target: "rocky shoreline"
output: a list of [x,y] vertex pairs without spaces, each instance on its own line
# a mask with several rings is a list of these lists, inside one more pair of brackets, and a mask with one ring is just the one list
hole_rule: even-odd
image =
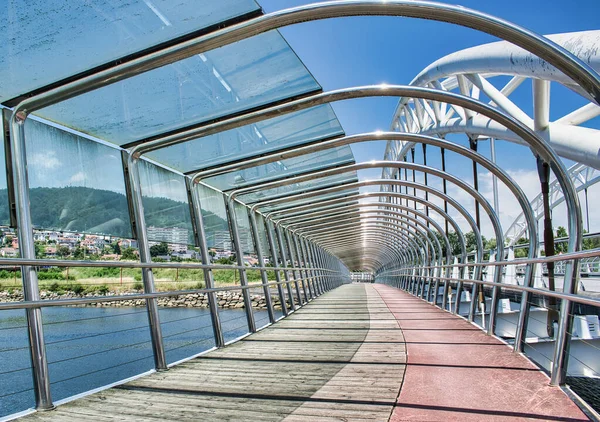
[[[173,296],[158,298],[158,305],[162,307],[195,308],[208,308],[208,296],[204,293],[191,293],[185,295]],[[244,309],[244,304],[242,294],[238,291],[221,291],[216,293],[218,307],[222,309]],[[86,307],[145,307],[145,300],[141,299],[133,300],[109,301],[69,306]],[[42,300],[49,300],[102,297],[103,295],[97,293],[77,294],[73,292],[67,292],[63,294],[42,290],[40,293]],[[0,303],[5,302],[16,302],[23,301],[23,295],[21,290],[15,290],[10,293],[6,291],[0,292]],[[266,309],[266,303],[265,296],[260,294],[251,294],[252,308],[259,309]],[[281,309],[281,304],[278,296],[272,292],[271,296],[273,303],[274,309]],[[120,292],[119,295],[135,294],[139,294],[139,291]],[[105,296],[116,296],[117,292],[108,292]]]

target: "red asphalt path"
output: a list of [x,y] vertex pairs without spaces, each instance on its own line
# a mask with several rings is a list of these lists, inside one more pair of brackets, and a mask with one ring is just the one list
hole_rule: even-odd
[[403,332],[407,351],[407,367],[402,387],[390,421],[505,421],[510,420],[589,421],[585,415],[560,388],[549,385],[549,378],[524,356],[513,353],[510,348],[499,340],[486,334],[465,320],[433,306],[398,289],[378,284],[374,286],[396,319]]

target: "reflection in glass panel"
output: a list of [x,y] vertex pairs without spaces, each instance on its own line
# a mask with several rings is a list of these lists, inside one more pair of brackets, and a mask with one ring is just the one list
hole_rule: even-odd
[[144,160],[140,160],[139,170],[143,204],[148,236],[151,246],[155,243],[167,243],[170,251],[181,253],[186,253],[188,244],[193,244],[193,233],[184,176],[170,171]]
[[[6,165],[4,153],[4,144],[3,140],[0,144],[0,225],[5,226],[10,225],[9,208],[8,193],[7,189],[6,172]],[[2,135],[4,132],[4,119],[0,117],[0,128]],[[0,109],[1,112],[5,110]]]
[[[255,250],[252,235],[250,223],[248,215],[248,208],[238,202],[234,201],[235,213],[238,229],[240,237],[241,247],[244,254],[255,254]],[[256,263],[253,256],[247,263],[252,266]]]
[[326,177],[304,182],[292,184],[270,189],[262,190],[248,194],[238,196],[238,199],[246,204],[251,204],[257,201],[265,200],[283,195],[299,193],[309,190],[326,187],[337,186],[342,184],[356,182],[357,178],[356,172],[351,172],[338,175]]
[[231,237],[228,224],[227,216],[223,194],[201,183],[195,186],[199,194],[206,239],[208,248],[214,249],[218,251],[232,251],[232,246]]
[[290,208],[309,204],[313,204],[317,206],[319,202],[328,200],[332,199],[341,198],[359,193],[358,189],[354,188],[338,192],[322,195],[316,195],[310,198],[295,200],[288,201],[280,203],[272,204],[258,207],[259,211],[264,213],[268,213],[273,211],[286,209]]
[[[331,106],[327,104],[275,118],[208,136],[159,150],[147,155],[151,158],[168,166],[184,172],[189,172],[224,163],[229,161],[272,151],[291,146],[298,145],[343,134],[343,130]],[[266,170],[271,167],[263,166]]]
[[272,256],[268,241],[267,236],[265,225],[265,221],[264,217],[260,214],[256,212],[256,221],[258,232],[259,241],[262,249],[263,257],[269,261],[265,263],[273,264]]
[[82,95],[39,111],[41,116],[114,143],[121,145],[187,126],[319,89],[319,86],[289,46],[277,31],[271,31],[206,53],[197,55]]
[[350,147],[346,146],[309,154],[268,164],[205,179],[204,182],[221,190],[225,191],[275,179],[297,175],[311,171],[346,164],[354,164],[354,157]]
[[114,235],[120,237],[131,237],[131,227],[129,219],[120,152],[116,149],[35,120],[28,118],[25,128],[31,210],[34,227],[68,231]]
[[4,23],[0,38],[0,78],[3,82],[0,98],[2,102],[19,95],[155,45],[259,9],[254,0],[198,0],[194,1],[186,0],[174,2],[169,0],[121,0],[117,2],[110,0],[100,0],[73,3],[63,0],[12,0],[0,6],[0,21]]

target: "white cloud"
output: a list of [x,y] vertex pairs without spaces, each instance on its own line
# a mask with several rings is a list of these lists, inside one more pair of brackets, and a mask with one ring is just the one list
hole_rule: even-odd
[[69,180],[69,184],[77,184],[81,183],[85,181],[85,174],[82,172],[77,172],[79,173],[75,173]]
[[30,166],[35,166],[41,169],[48,170],[53,170],[58,168],[63,164],[56,156],[56,151],[49,151],[42,153],[35,153],[31,154],[28,158],[28,162]]

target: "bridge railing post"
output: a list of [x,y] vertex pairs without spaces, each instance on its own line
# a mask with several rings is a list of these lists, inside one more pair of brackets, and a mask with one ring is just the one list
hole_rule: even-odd
[[[27,159],[25,145],[25,119],[20,119],[14,115],[9,119],[3,121],[10,124],[10,139],[4,144],[10,147],[10,151],[5,151],[7,159],[11,154],[12,180],[16,210],[18,239],[21,256],[26,259],[35,259],[35,247],[31,215],[27,169]],[[26,309],[30,358],[32,367],[33,384],[36,406],[37,410],[47,410],[55,408],[52,400],[49,374],[43,328],[42,312],[40,308]],[[34,266],[21,266],[24,301],[40,300],[40,295],[37,274]]]
[[[275,267],[280,267],[279,260],[271,223],[266,219],[264,219],[265,231],[267,235],[267,239],[270,250],[273,263]],[[288,311],[284,287],[281,283],[281,275],[280,271],[276,269],[274,272],[277,284],[277,288],[282,310],[284,316],[288,316]],[[290,301],[290,305],[293,311],[294,307],[293,296],[291,292],[289,280],[287,276],[287,272],[284,271],[284,276],[286,280],[286,285],[288,289],[288,296]]]
[[230,197],[225,202],[233,244],[236,252],[236,258],[239,269],[240,281],[242,288],[242,294],[245,310],[248,327],[250,333],[256,332],[256,325],[255,323],[249,289],[247,288],[248,284],[246,269],[244,268],[243,253],[236,216],[235,205]]
[[[250,223],[253,240],[259,263],[261,267],[265,266],[264,256],[256,219],[256,213],[248,207],[247,212]],[[275,316],[271,297],[267,269],[261,268],[260,272],[263,289],[263,293],[265,297],[265,302],[270,323],[275,323]]]
[[[197,244],[200,250],[202,264],[207,265],[211,263],[202,213],[200,194],[198,185],[194,187],[191,179],[186,177],[186,186],[190,205],[191,217]],[[207,292],[208,302],[216,347],[223,347],[225,343],[218,309],[218,305],[216,295],[214,291]],[[203,272],[206,289],[213,289],[215,286],[213,274],[211,268],[205,268]]]

